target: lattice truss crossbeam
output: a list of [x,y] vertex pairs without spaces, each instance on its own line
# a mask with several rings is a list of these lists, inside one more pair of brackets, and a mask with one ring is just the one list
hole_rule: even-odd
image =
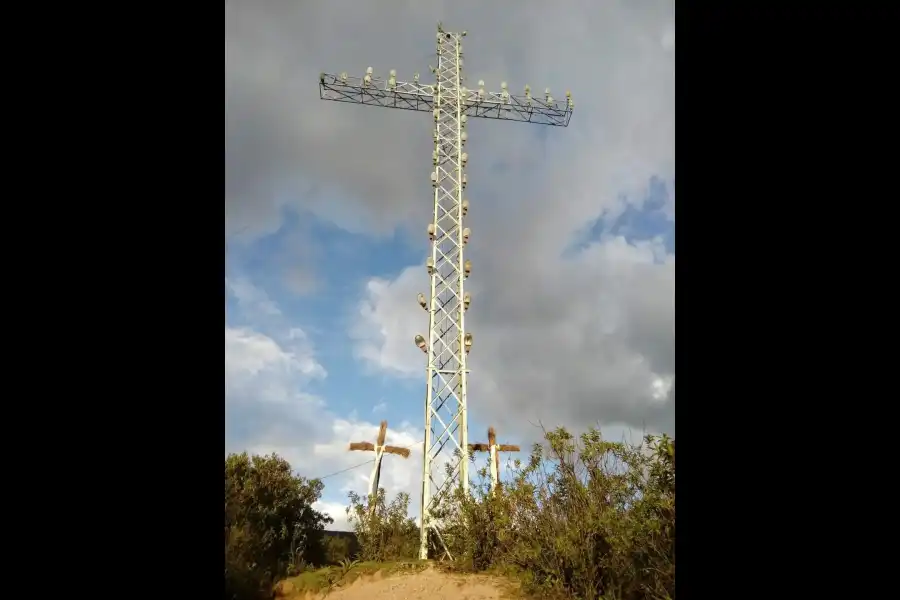
[[466,124],[471,117],[488,118],[564,127],[569,124],[574,106],[568,91],[563,102],[554,101],[547,89],[542,98],[534,98],[526,85],[525,95],[511,95],[504,82],[499,92],[486,92],[482,81],[474,91],[464,87],[462,40],[466,33],[445,32],[439,24],[437,35],[438,65],[433,70],[435,84],[420,84],[418,73],[412,82],[398,81],[393,70],[387,79],[377,77],[370,66],[363,77],[320,73],[320,99],[432,113],[434,126],[431,182],[434,196],[433,220],[427,228],[432,241],[427,266],[430,277],[430,297],[420,296],[420,303],[430,316],[428,338],[417,336],[416,342],[427,355],[427,372],[422,503],[421,557],[426,558],[430,530],[442,545],[440,524],[431,513],[446,494],[458,486],[468,491],[467,354],[471,339],[465,328],[465,314],[470,299],[463,289],[471,266],[463,254],[470,230],[464,224],[469,201],[463,198],[467,183]]
[[[358,77],[344,73],[337,75],[322,72],[320,79],[320,99],[397,109],[430,112],[434,110],[435,85],[396,80],[396,77],[379,77],[373,74],[366,82],[366,76]],[[570,97],[558,102],[546,94],[541,97],[511,94],[506,91],[484,91],[480,88],[472,90],[462,89],[464,113],[468,118],[477,117],[524,122],[554,126],[567,126],[572,116],[574,105]]]

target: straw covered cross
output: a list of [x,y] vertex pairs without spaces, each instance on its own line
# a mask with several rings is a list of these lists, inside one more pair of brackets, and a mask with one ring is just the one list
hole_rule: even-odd
[[470,453],[477,452],[490,452],[490,466],[491,488],[492,491],[496,488],[499,482],[499,452],[516,452],[520,451],[519,445],[501,444],[497,444],[495,429],[491,426],[488,430],[488,444],[476,443],[467,445]]
[[368,494],[370,499],[370,505],[374,511],[374,499],[377,495],[379,487],[382,457],[386,453],[400,456],[407,459],[411,453],[409,449],[389,445],[385,445],[385,441],[388,423],[384,420],[381,421],[378,436],[375,444],[368,442],[352,442],[349,446],[350,451],[375,451],[375,465],[370,477]]

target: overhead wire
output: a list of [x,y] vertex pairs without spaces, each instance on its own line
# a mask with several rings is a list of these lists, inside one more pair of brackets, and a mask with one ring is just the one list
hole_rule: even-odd
[[[346,472],[368,464],[374,463],[375,459],[374,458],[350,467],[322,476],[314,478],[320,480],[341,474]],[[422,441],[417,441],[407,446],[403,446],[400,448],[409,449],[419,444],[423,444],[425,440],[420,440]]]

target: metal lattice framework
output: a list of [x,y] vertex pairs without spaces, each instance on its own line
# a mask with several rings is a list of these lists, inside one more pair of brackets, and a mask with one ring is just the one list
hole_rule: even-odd
[[[457,485],[468,491],[469,449],[467,419],[467,357],[473,338],[465,329],[465,314],[471,298],[463,289],[472,265],[463,255],[470,232],[464,225],[469,203],[464,197],[467,184],[466,124],[469,118],[478,117],[566,127],[574,110],[571,96],[567,92],[565,102],[555,102],[547,89],[543,99],[533,98],[527,85],[523,96],[511,95],[503,82],[500,92],[486,92],[481,80],[477,89],[469,90],[464,85],[462,39],[467,33],[446,32],[439,23],[437,31],[438,66],[431,69],[436,79],[435,84],[421,84],[417,73],[413,82],[398,81],[393,70],[387,79],[376,77],[371,67],[360,77],[322,73],[320,77],[320,99],[432,113],[434,123],[431,183],[433,188],[433,220],[427,227],[432,246],[427,266],[431,282],[429,299],[420,294],[419,303],[429,314],[429,336],[416,336],[416,343],[427,355],[424,456],[421,509],[421,558],[427,558],[429,530],[443,544],[439,524],[431,512],[444,496]],[[443,478],[439,472],[442,466],[446,472]]]

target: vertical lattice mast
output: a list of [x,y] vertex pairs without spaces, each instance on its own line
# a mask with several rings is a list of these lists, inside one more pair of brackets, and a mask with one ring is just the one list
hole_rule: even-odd
[[[427,557],[427,532],[433,506],[458,482],[468,492],[468,454],[466,341],[471,345],[471,336],[467,337],[465,328],[464,283],[469,271],[463,255],[469,231],[462,226],[466,210],[463,194],[466,185],[465,164],[467,157],[464,152],[466,116],[462,88],[462,34],[442,31],[439,25],[437,36],[438,66],[435,70],[436,80],[433,115],[435,123],[432,183],[435,189],[433,223],[428,227],[432,242],[432,252],[427,264],[431,279],[431,295],[429,309],[429,329],[425,415],[425,443],[422,490],[422,529],[420,557]],[[440,483],[435,480],[436,471],[444,465],[434,464],[442,455],[447,459],[447,474]]]
[[[432,517],[432,510],[444,495],[458,485],[468,491],[467,354],[473,340],[465,327],[465,312],[471,301],[463,286],[472,265],[463,257],[470,230],[463,225],[469,202],[463,197],[466,186],[466,122],[469,117],[484,118],[566,127],[575,108],[568,92],[565,102],[555,102],[547,88],[543,99],[532,97],[530,87],[525,85],[524,95],[511,95],[504,81],[499,92],[485,91],[483,80],[476,91],[464,87],[462,39],[467,32],[445,32],[439,23],[437,31],[438,66],[432,70],[436,77],[436,84],[421,84],[417,73],[412,81],[398,81],[393,69],[387,79],[376,77],[371,66],[362,77],[320,73],[320,99],[432,113],[434,148],[432,159],[433,215],[428,231],[432,244],[427,266],[431,281],[430,297],[419,294],[419,303],[429,314],[429,337],[415,336],[416,344],[427,354],[427,374],[424,455],[421,512],[421,558],[427,558],[428,531],[434,531],[440,541],[440,526]],[[449,476],[440,474],[443,469],[449,469]]]

